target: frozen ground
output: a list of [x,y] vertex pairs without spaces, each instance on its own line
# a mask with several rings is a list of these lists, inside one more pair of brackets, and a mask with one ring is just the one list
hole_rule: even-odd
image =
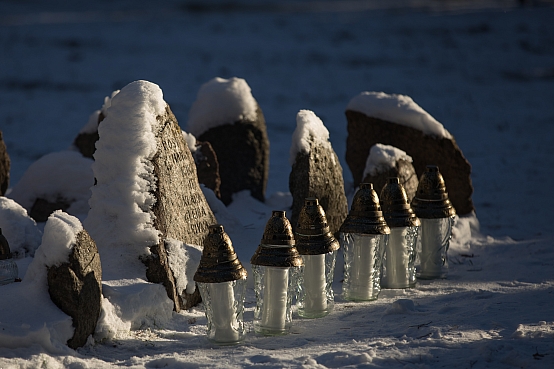
[[[285,205],[286,197],[277,193],[288,191],[289,151],[299,109],[313,110],[323,121],[343,166],[347,186],[352,177],[344,161],[346,134],[345,106],[360,91],[381,91],[408,95],[450,131],[472,166],[475,205],[481,233],[460,229],[460,242],[453,244],[449,279],[420,283],[414,290],[382,292],[377,302],[354,304],[341,300],[340,268],[336,273],[337,311],[322,320],[297,320],[291,335],[277,338],[258,337],[251,332],[242,346],[218,348],[205,341],[205,320],[201,307],[176,315],[166,327],[145,327],[111,341],[97,343],[76,351],[52,352],[39,345],[14,349],[0,348],[0,367],[53,367],[88,368],[122,366],[142,368],[235,367],[458,367],[462,368],[509,367],[554,368],[554,230],[551,213],[554,206],[554,158],[549,153],[554,144],[554,9],[551,2],[528,2],[524,7],[513,1],[392,1],[303,2],[221,3],[103,1],[87,3],[0,1],[0,127],[12,161],[11,185],[15,186],[29,165],[47,153],[66,149],[94,110],[101,108],[104,96],[134,80],[146,79],[159,85],[181,125],[186,130],[189,109],[201,84],[217,76],[245,78],[264,113],[271,143],[271,166],[266,205],[241,194],[229,208],[241,221],[228,229],[240,259],[247,263],[259,241],[271,210]],[[254,295],[248,290],[246,320],[252,321]]]

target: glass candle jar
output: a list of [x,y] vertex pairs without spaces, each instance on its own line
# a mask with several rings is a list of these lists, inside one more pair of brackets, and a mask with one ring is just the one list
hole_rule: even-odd
[[262,240],[251,260],[256,298],[256,307],[254,313],[254,329],[257,333],[265,335],[279,335],[288,333],[292,325],[292,299],[298,292],[298,285],[302,271],[303,261],[296,248],[291,225],[284,211],[273,211],[272,216],[267,222]]

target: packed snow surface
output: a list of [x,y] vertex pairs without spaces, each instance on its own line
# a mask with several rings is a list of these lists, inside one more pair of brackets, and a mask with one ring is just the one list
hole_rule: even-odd
[[368,116],[410,127],[417,129],[427,134],[445,138],[451,138],[450,134],[441,123],[440,123],[416,103],[409,96],[398,94],[387,94],[383,92],[371,92],[365,91],[351,99],[347,106],[347,110],[360,112]]
[[211,128],[227,124],[232,124],[238,121],[255,121],[257,118],[257,103],[252,95],[251,90],[245,79],[234,77],[227,79],[216,77],[202,85],[198,92],[197,98],[192,105],[189,114],[187,126],[187,130],[195,136],[198,137],[203,133]]
[[300,110],[297,114],[296,121],[297,125],[292,137],[292,142],[290,150],[289,162],[291,166],[294,164],[296,157],[299,153],[309,153],[315,145],[325,146],[323,147],[331,148],[331,144],[329,140],[329,132],[321,120],[313,111],[307,110]]
[[365,178],[367,174],[374,176],[389,169],[394,168],[399,160],[404,160],[411,163],[412,159],[405,151],[389,145],[376,144],[370,148],[370,151],[366,161],[364,172],[362,178]]

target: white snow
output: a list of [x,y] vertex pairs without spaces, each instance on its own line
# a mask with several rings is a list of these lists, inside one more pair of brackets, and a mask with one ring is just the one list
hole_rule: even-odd
[[[344,110],[352,96],[369,89],[409,95],[446,127],[471,163],[476,213],[457,218],[449,251],[449,277],[443,280],[419,281],[413,290],[382,290],[377,301],[360,304],[342,300],[342,260],[339,252],[334,282],[335,310],[323,319],[300,319],[294,314],[292,334],[269,338],[254,334],[252,324],[255,296],[249,274],[245,308],[246,341],[241,346],[217,347],[207,342],[203,305],[175,314],[163,286],[145,282],[144,274],[104,280],[102,313],[95,336],[85,347],[72,351],[64,343],[72,333],[71,319],[54,306],[42,281],[25,280],[0,287],[0,368],[208,368],[326,368],[554,368],[554,320],[552,312],[554,250],[552,220],[554,177],[548,169],[554,166],[552,129],[552,84],[554,8],[546,2],[492,2],[418,1],[419,10],[375,11],[367,9],[397,7],[399,2],[320,2],[316,11],[301,3],[264,1],[254,7],[242,0],[232,13],[212,12],[208,1],[205,13],[173,10],[183,2],[103,1],[101,11],[92,11],[91,3],[32,2],[3,2],[0,18],[0,52],[0,128],[11,159],[10,186],[14,189],[32,163],[45,155],[67,149],[99,98],[141,77],[161,85],[173,112],[183,126],[200,85],[216,76],[243,75],[253,89],[266,119],[272,150],[266,203],[253,199],[247,191],[236,194],[227,208],[208,189],[204,190],[219,222],[223,224],[243,265],[247,268],[272,210],[286,210],[290,216],[291,195],[288,191],[290,146],[299,108],[315,110],[324,122],[343,168],[347,134]],[[0,197],[0,224],[7,237],[12,250],[23,249],[22,241],[36,238],[44,224],[35,224],[13,200]],[[149,134],[149,125],[140,125],[113,138],[115,144],[131,134]],[[33,260],[29,253],[15,260],[22,278]],[[274,10],[289,6],[302,12],[256,11],[267,5]],[[104,268],[114,260],[109,252],[100,254]],[[469,10],[495,3],[496,9]],[[116,266],[125,271],[129,263],[120,262]],[[149,173],[139,159],[135,166]],[[144,152],[148,145],[139,145],[137,151]],[[98,230],[112,232],[108,224]],[[111,198],[116,207],[123,200]]]
[[62,199],[72,205],[66,211],[70,214],[77,216],[86,216],[89,209],[88,200],[91,194],[90,187],[94,185],[94,176],[91,167],[93,161],[77,152],[68,150],[45,155],[31,165],[24,174],[20,181],[16,184],[8,195],[20,204],[28,211],[30,211],[36,199],[40,198],[52,202]]
[[78,133],[95,133],[98,129],[98,119],[101,112],[104,116],[104,119],[107,115],[107,110],[111,105],[111,101],[116,94],[119,93],[119,89],[112,92],[111,96],[105,96],[103,105],[100,110],[96,110],[91,114],[87,123],[81,129]]
[[[321,120],[313,111],[307,110],[301,110],[297,113],[296,122],[297,126],[292,136],[292,142],[290,150],[289,162],[292,167],[298,154],[299,153],[308,153],[317,145],[332,149],[329,139],[329,132]],[[332,160],[334,160],[334,156],[332,156]]]
[[190,133],[188,133],[184,131],[182,131],[183,136],[191,153],[195,153],[197,149],[196,143],[197,141],[195,136]]
[[11,199],[0,196],[0,226],[2,233],[9,241],[10,251],[18,257],[33,256],[35,251],[41,243],[42,233],[37,227],[36,223],[33,219],[29,217],[27,211],[22,206]]
[[190,294],[194,292],[196,287],[193,278],[201,259],[202,253],[202,246],[187,244],[175,239],[167,239],[165,242],[166,249],[169,257],[169,265],[173,273],[176,283],[177,291],[181,292],[185,291]]
[[96,144],[95,161],[92,166],[97,183],[91,188],[92,194],[89,202],[90,210],[83,224],[96,243],[99,249],[107,254],[103,261],[104,278],[110,280],[116,275],[120,278],[135,278],[132,268],[140,264],[139,256],[149,254],[148,247],[159,242],[158,232],[153,225],[154,216],[151,209],[155,202],[152,192],[156,186],[151,160],[157,151],[155,133],[159,129],[156,117],[164,113],[166,104],[161,90],[156,84],[145,81],[136,81],[127,85],[113,98],[107,111],[108,115],[99,127],[99,139]]
[[252,95],[250,87],[244,79],[235,77],[228,79],[217,77],[207,82],[200,87],[197,97],[190,109],[187,126],[187,130],[195,136],[198,137],[203,133],[211,128],[227,124],[232,124],[240,120],[253,121],[257,120],[257,103]]
[[445,129],[443,125],[439,122],[412,100],[409,96],[398,94],[387,94],[383,92],[372,92],[364,91],[350,100],[347,106],[346,110],[350,110],[360,112],[368,116],[399,124],[417,129],[429,135],[433,135],[443,138],[451,138],[451,134]]
[[391,168],[394,168],[399,160],[403,160],[412,163],[412,159],[405,151],[389,145],[375,144],[370,149],[370,151],[366,161],[364,172],[362,178],[365,178],[367,174],[374,176]]

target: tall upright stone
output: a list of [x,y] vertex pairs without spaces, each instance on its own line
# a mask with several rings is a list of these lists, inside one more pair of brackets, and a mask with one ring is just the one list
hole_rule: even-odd
[[409,97],[402,95],[390,95],[380,92],[363,92],[351,100],[346,110],[348,129],[346,161],[352,173],[355,186],[361,182],[367,156],[371,147],[378,143],[394,146],[406,152],[413,160],[413,165],[419,178],[425,171],[426,165],[438,165],[449,190],[450,199],[458,215],[470,214],[474,209],[471,197],[473,190],[471,179],[471,166],[464,156],[453,137],[442,125],[426,112]]
[[10,160],[5,144],[3,140],[2,131],[0,131],[0,196],[3,196],[6,192],[8,188],[9,184]]
[[109,254],[104,269],[105,278],[135,278],[141,274],[140,260],[146,267],[143,276],[150,282],[163,284],[168,296],[173,302],[176,311],[193,306],[200,301],[199,293],[188,294],[177,289],[176,276],[170,265],[179,265],[171,261],[172,255],[168,253],[166,243],[171,239],[190,244],[201,245],[210,225],[215,224],[216,220],[199,186],[194,162],[177,121],[163,97],[161,89],[155,84],[145,81],[135,81],[122,89],[112,100],[107,116],[99,127],[99,139],[96,145],[93,168],[97,183],[92,189],[91,208],[84,224],[98,245],[101,254]]
[[299,215],[306,198],[311,197],[318,198],[320,204],[324,209],[331,233],[336,234],[348,213],[348,205],[345,193],[342,167],[337,156],[328,139],[329,133],[321,121],[312,111],[302,110],[297,114],[297,127],[293,135],[290,160],[292,168],[289,178],[289,188],[293,198],[291,222],[294,229],[297,224]]
[[102,303],[102,289],[101,285],[102,271],[100,257],[95,243],[86,231],[82,230],[77,234],[76,241],[66,261],[58,265],[51,265],[47,270],[48,291],[52,300],[59,308],[73,319],[74,334],[72,338],[67,341],[68,346],[74,349],[85,345],[89,336],[94,334],[100,314]]
[[232,202],[232,195],[237,192],[245,190],[250,190],[252,196],[261,201],[265,201],[265,193],[269,172],[269,143],[265,120],[261,109],[252,95],[250,88],[244,79],[234,77],[230,79],[215,78],[203,85],[200,89],[196,100],[192,106],[189,114],[188,131],[197,137],[199,141],[206,141],[210,143],[217,155],[221,180],[220,192],[222,201],[227,205]]

